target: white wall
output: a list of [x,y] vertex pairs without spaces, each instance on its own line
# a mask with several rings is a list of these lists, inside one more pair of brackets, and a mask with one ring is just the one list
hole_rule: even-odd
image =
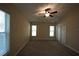
[[[60,22],[58,22],[58,24],[56,26],[57,29],[56,29],[57,33],[56,36],[58,40],[60,40],[61,42],[65,40],[65,45],[72,49],[75,51],[79,53],[79,46],[78,45],[79,45],[79,4],[74,4],[72,5],[70,4],[70,7],[69,10],[67,11],[67,13],[65,13],[65,15],[62,18]],[[61,28],[60,32],[59,31],[58,28]],[[59,39],[59,36],[63,38]],[[66,35],[66,37],[64,37]],[[65,30],[67,30],[65,31]],[[60,25],[61,25],[61,26]],[[61,34],[60,33],[61,33]],[[59,34],[60,34],[60,35]]]
[[24,46],[29,40],[30,34],[30,24],[27,20],[20,12],[16,7],[17,6],[15,6],[11,4],[0,4],[0,9],[5,11],[6,12],[10,14],[10,55],[16,55]]
[[55,24],[47,22],[36,22],[38,23],[33,23],[30,25],[35,24],[37,25],[37,36],[35,37],[31,37],[32,39],[41,40],[55,40],[55,36],[56,36],[54,33],[54,37],[50,37],[49,34],[49,26],[55,26]]

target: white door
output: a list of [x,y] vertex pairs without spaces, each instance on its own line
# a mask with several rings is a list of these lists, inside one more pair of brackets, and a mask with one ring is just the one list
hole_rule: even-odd
[[56,35],[57,33],[57,39],[60,43],[61,41],[61,24],[58,24],[56,30],[57,28],[56,32],[57,30]]
[[65,44],[66,40],[66,25],[64,24],[62,24],[61,29],[61,43],[64,44]]

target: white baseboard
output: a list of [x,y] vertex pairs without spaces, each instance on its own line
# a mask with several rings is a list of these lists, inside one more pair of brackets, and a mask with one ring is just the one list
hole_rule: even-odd
[[70,46],[65,44],[64,46],[68,47],[69,48],[73,51],[79,54],[79,51]]
[[34,40],[55,40],[55,38],[31,38]]
[[29,40],[25,43],[23,43],[23,44],[15,54],[15,56],[23,49],[28,42]]

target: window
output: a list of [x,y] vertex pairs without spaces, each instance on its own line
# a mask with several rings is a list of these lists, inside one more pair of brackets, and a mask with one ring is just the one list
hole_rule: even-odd
[[1,11],[0,12],[0,32],[5,32],[5,13]]
[[50,26],[49,29],[50,29],[49,36],[52,37],[54,36],[54,26]]
[[37,33],[37,25],[32,25],[32,36],[36,36],[37,35],[36,31]]
[[5,55],[9,50],[9,25],[10,15],[1,10],[0,11],[0,56]]

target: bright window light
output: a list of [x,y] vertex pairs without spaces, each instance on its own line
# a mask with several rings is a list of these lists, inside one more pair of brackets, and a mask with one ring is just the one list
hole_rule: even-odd
[[9,53],[9,28],[10,16],[9,14],[1,10],[0,11],[0,56],[5,55],[8,51]]
[[50,26],[49,29],[50,29],[49,36],[52,37],[54,36],[54,26]]
[[5,32],[5,13],[2,11],[0,11],[0,32]]
[[49,17],[49,13],[47,11],[45,14],[46,17]]
[[36,34],[37,30],[37,26],[36,25],[32,25],[32,36],[36,36],[37,32]]

